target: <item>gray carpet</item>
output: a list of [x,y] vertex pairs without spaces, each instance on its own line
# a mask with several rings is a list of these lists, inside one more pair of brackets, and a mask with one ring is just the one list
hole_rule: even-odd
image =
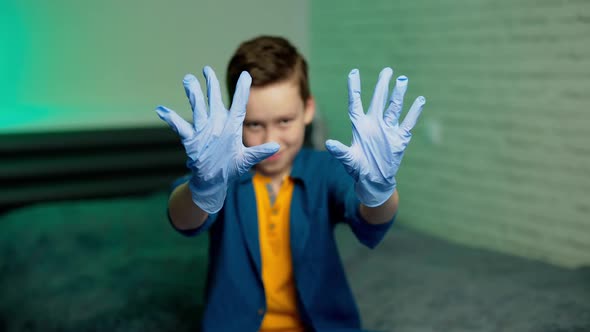
[[[370,251],[360,247],[350,252],[345,260],[351,283],[367,328],[407,332],[428,331],[504,331],[541,332],[590,331],[590,267],[570,270],[539,262],[449,243],[402,227],[394,227],[382,244],[376,250]],[[340,237],[345,247],[351,247],[354,239],[343,232]]]
[[[0,331],[198,331],[206,260],[206,237],[191,239],[176,234],[167,223],[165,215],[166,192],[145,196],[120,199],[54,203],[28,207],[0,216]],[[339,242],[351,284],[356,295],[366,328],[388,331],[535,331],[546,332],[569,331],[590,331],[590,267],[573,270],[558,268],[542,263],[456,245],[395,225],[383,243],[374,252],[359,246],[345,226],[338,229]]]

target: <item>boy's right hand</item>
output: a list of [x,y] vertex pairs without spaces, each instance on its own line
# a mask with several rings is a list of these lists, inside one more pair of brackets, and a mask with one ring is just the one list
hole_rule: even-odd
[[189,185],[194,203],[209,214],[218,212],[223,205],[226,195],[228,183],[245,173],[254,165],[277,152],[280,148],[277,143],[272,142],[253,147],[244,147],[242,140],[242,128],[252,79],[247,72],[242,72],[239,78],[231,107],[229,111],[225,108],[221,96],[219,82],[213,70],[208,65],[203,71],[207,84],[208,109],[205,103],[200,84],[195,76],[189,74],[184,77],[183,84],[193,112],[193,123],[191,124],[183,119],[175,112],[163,106],[157,106],[156,112],[180,137],[188,156],[187,167],[191,170],[192,174]]

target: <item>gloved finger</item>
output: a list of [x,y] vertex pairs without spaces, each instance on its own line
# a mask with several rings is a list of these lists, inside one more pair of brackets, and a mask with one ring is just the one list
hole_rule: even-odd
[[423,96],[419,96],[414,102],[410,109],[408,113],[405,117],[401,125],[401,128],[408,132],[412,130],[416,123],[422,111],[423,107],[426,102],[425,98]]
[[337,159],[346,164],[350,163],[352,160],[350,153],[350,148],[347,146],[336,140],[330,140],[325,141],[325,146],[328,151]]
[[387,66],[380,72],[378,80],[373,95],[368,114],[376,115],[379,119],[382,119],[384,110],[389,92],[389,83],[393,74],[393,70]]
[[237,82],[236,89],[233,97],[233,101],[230,110],[230,115],[232,118],[235,125],[234,128],[241,128],[246,112],[246,108],[250,90],[252,79],[248,72],[243,71],[240,76]]
[[176,112],[165,107],[160,105],[155,109],[160,118],[166,122],[181,138],[183,140],[188,139],[193,137],[194,131],[192,125],[179,116]]
[[225,108],[223,104],[221,93],[220,85],[216,75],[212,68],[208,66],[206,66],[203,71],[207,84],[207,93],[209,105],[210,112],[210,116],[213,117],[217,116],[216,112],[225,111]]
[[348,83],[349,105],[349,116],[353,123],[358,119],[364,115],[364,113],[361,98],[361,91],[360,74],[358,69],[353,69],[348,76]]
[[261,145],[245,148],[244,151],[243,165],[247,171],[249,169],[256,164],[265,159],[276,153],[280,148],[279,144],[274,142],[270,142]]
[[398,123],[399,119],[403,106],[403,101],[407,88],[408,78],[402,75],[397,78],[395,86],[392,93],[388,108],[385,112],[384,117],[384,122],[389,125],[394,125]]
[[207,109],[201,87],[199,82],[195,76],[191,74],[186,74],[183,79],[183,84],[186,95],[189,100],[191,108],[193,112],[193,125],[197,132],[206,125],[207,121]]

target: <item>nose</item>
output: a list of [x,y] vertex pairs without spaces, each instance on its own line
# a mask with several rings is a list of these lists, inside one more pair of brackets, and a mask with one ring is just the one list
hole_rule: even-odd
[[279,137],[280,137],[278,129],[274,128],[274,126],[268,126],[265,133],[265,143],[272,142],[280,143],[279,142]]

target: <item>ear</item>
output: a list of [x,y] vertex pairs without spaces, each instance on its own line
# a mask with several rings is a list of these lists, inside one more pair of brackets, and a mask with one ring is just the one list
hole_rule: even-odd
[[314,117],[316,108],[315,99],[311,95],[306,101],[304,107],[304,121],[305,125],[307,125],[311,123]]

